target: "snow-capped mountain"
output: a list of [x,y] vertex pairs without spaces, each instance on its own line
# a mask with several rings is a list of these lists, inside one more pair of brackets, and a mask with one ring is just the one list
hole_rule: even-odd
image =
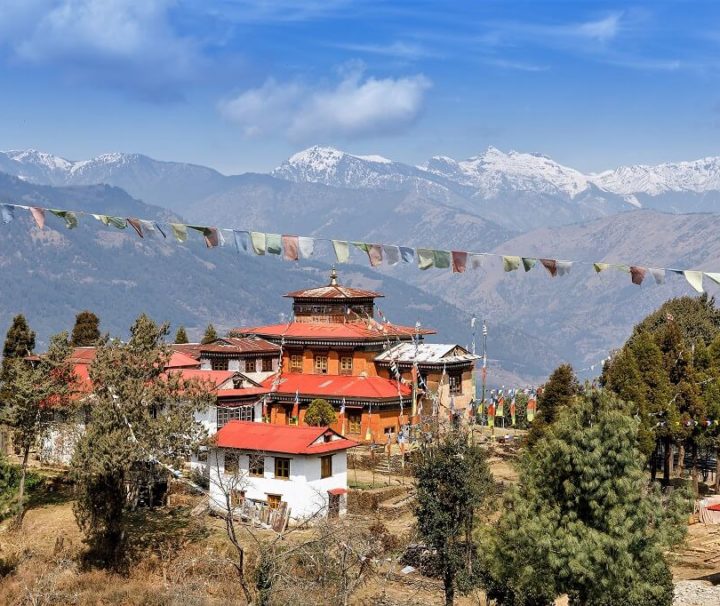
[[667,192],[686,192],[703,193],[711,191],[720,191],[720,157],[708,157],[701,159],[687,162],[667,163],[653,166],[647,165],[637,165],[620,167],[614,170],[605,171],[593,176],[592,181],[600,187],[607,190],[622,194],[636,194],[641,193],[653,196],[657,196]]
[[457,161],[446,156],[435,156],[423,168],[430,173],[441,175],[459,183],[476,188],[483,197],[494,197],[509,189],[529,191],[548,194],[562,194],[573,197],[587,190],[589,185],[588,177],[576,170],[564,166],[541,154],[521,153],[514,151],[505,153],[490,145],[484,153],[462,161]]

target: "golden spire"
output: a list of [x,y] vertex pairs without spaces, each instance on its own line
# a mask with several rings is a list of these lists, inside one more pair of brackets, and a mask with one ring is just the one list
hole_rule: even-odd
[[329,286],[336,286],[338,285],[337,278],[337,272],[335,266],[336,265],[333,265],[331,270],[330,277],[330,282]]

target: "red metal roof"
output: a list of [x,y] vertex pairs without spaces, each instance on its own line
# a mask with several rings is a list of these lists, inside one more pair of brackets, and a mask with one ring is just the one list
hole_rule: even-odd
[[[170,369],[193,368],[199,368],[200,364],[196,359],[189,355],[178,351],[171,351],[170,359],[166,367]],[[73,363],[80,365],[88,365],[92,363],[96,356],[96,347],[78,347],[73,349],[70,355],[69,360]]]
[[348,493],[347,489],[343,488],[334,488],[327,491],[327,492],[332,495],[342,495]]
[[200,381],[205,381],[210,383],[217,387],[231,379],[238,373],[234,371],[208,370],[194,369],[178,369],[171,372],[179,372],[183,380],[196,379]]
[[182,353],[191,357],[198,360],[200,356],[200,343],[188,343],[186,344],[171,344],[170,347],[175,351]]
[[171,369],[191,369],[195,368],[199,369],[200,365],[199,361],[192,357],[181,352],[173,351],[166,368]]
[[385,297],[380,293],[373,291],[331,284],[326,286],[317,287],[290,292],[284,295],[284,297],[291,297],[295,299],[305,298],[320,299],[359,299],[376,298]]
[[[357,446],[357,442],[344,438],[338,433],[327,427],[301,427],[286,425],[278,425],[248,421],[231,420],[216,433],[216,443],[218,447],[288,454],[302,454],[311,455],[345,450]],[[331,439],[325,442],[326,437]]]
[[257,337],[224,337],[212,343],[198,346],[200,353],[207,352],[236,353],[277,353],[281,350],[278,345]]
[[435,330],[419,329],[416,333],[416,328],[372,321],[368,322],[329,323],[295,322],[254,327],[233,329],[233,333],[240,334],[279,338],[279,337],[345,341],[350,340],[381,340],[386,337],[403,337],[410,338],[416,334],[423,335],[434,334]]
[[[289,373],[283,374],[274,392],[282,394],[293,394],[298,393],[304,396],[315,396],[341,398],[343,397],[363,399],[390,399],[411,396],[411,389],[406,385],[389,379],[378,377]],[[270,377],[261,384],[270,390],[276,377]]]

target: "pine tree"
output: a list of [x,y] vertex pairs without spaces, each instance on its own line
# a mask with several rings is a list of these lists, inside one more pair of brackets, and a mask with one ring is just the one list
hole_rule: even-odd
[[335,411],[330,403],[324,399],[314,399],[310,404],[304,416],[304,423],[311,426],[329,426],[335,423],[337,418]]
[[528,444],[532,446],[555,420],[562,409],[570,405],[579,392],[580,387],[571,365],[563,364],[553,371],[538,397],[537,406],[538,412],[532,424],[528,437]]
[[17,526],[21,525],[25,510],[24,491],[29,455],[32,448],[36,446],[48,426],[45,419],[47,410],[62,411],[70,407],[75,381],[73,366],[69,361],[70,349],[67,333],[61,333],[52,337],[48,352],[40,357],[38,361],[29,361],[24,358],[9,358],[6,386],[8,394],[3,412],[2,419],[11,430],[15,447],[19,448],[22,456],[21,473],[19,486]]
[[3,348],[3,353],[2,372],[0,375],[0,381],[5,380],[6,367],[11,359],[16,358],[23,358],[29,355],[33,352],[35,345],[35,333],[30,329],[26,319],[23,314],[19,314],[14,317],[11,325],[7,333]]
[[671,605],[673,596],[672,576],[666,559],[666,550],[680,541],[686,528],[685,517],[691,509],[691,499],[677,491],[672,502],[664,505],[657,485],[649,488],[644,473],[644,458],[638,449],[638,425],[627,406],[608,392],[594,390],[563,410],[558,419],[532,449],[525,452],[519,466],[519,483],[510,493],[494,532],[494,540],[485,560],[489,596],[508,606],[552,604],[556,596],[567,593],[571,604],[579,606],[632,606]]
[[212,323],[210,323],[207,327],[204,334],[203,338],[201,342],[203,344],[208,344],[213,342],[218,339],[217,333]]
[[75,347],[83,347],[92,346],[96,344],[100,338],[100,334],[99,325],[100,321],[96,314],[88,310],[86,310],[77,314],[71,337],[71,344]]
[[164,343],[168,325],[159,326],[143,314],[134,322],[128,343],[106,339],[99,343],[95,359],[90,367],[90,378],[93,384],[92,403],[88,410],[89,420],[84,434],[77,444],[72,461],[71,473],[76,485],[75,517],[86,538],[89,549],[87,558],[98,564],[113,567],[122,565],[125,548],[126,513],[133,505],[128,496],[138,494],[144,471],[152,478],[162,475],[167,465],[180,466],[204,434],[204,430],[194,419],[193,413],[210,405],[213,397],[206,384],[196,381],[184,381],[179,373],[167,373],[165,369],[172,352]]
[[181,326],[177,329],[174,340],[175,344],[186,344],[189,342],[185,327]]
[[446,606],[451,606],[454,602],[456,590],[467,590],[477,582],[479,572],[476,568],[476,551],[472,540],[476,514],[482,507],[486,506],[492,493],[493,482],[484,451],[478,446],[470,445],[466,436],[461,430],[451,429],[436,441],[423,443],[413,468],[416,481],[416,514],[419,533],[428,546],[434,550],[433,567],[443,580]]

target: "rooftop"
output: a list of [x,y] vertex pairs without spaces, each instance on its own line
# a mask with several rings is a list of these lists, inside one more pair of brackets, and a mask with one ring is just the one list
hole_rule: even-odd
[[354,288],[340,285],[337,280],[337,272],[333,266],[330,277],[330,283],[326,286],[294,291],[286,294],[285,297],[291,297],[295,299],[339,299],[343,300],[348,299],[364,299],[385,297],[382,294],[374,291]]
[[252,337],[226,337],[220,338],[211,343],[198,346],[201,354],[205,352],[212,353],[280,353],[280,347],[275,344],[258,337],[250,336]]
[[242,327],[233,329],[231,333],[241,335],[257,335],[262,337],[279,338],[304,338],[309,339],[346,341],[351,340],[379,340],[389,337],[400,337],[411,338],[414,334],[423,335],[435,334],[433,330],[382,323],[373,320],[365,322],[334,323],[330,322],[294,322],[254,327]]
[[328,427],[301,427],[285,425],[277,425],[247,421],[231,420],[219,430],[216,436],[216,444],[220,447],[288,454],[303,454],[307,455],[320,454],[345,450],[357,446],[356,442],[345,438]]
[[473,362],[482,358],[481,356],[473,354],[464,348],[456,344],[440,344],[418,343],[398,343],[375,357],[375,361],[380,363],[401,362],[427,364],[433,363],[437,364],[457,362]]
[[[412,394],[410,387],[396,381],[380,377],[289,373],[283,374],[274,392],[281,394],[292,394],[298,393],[304,396],[316,396],[333,398],[376,399],[396,399],[400,397],[407,398]],[[269,377],[261,385],[271,391],[275,377]]]

